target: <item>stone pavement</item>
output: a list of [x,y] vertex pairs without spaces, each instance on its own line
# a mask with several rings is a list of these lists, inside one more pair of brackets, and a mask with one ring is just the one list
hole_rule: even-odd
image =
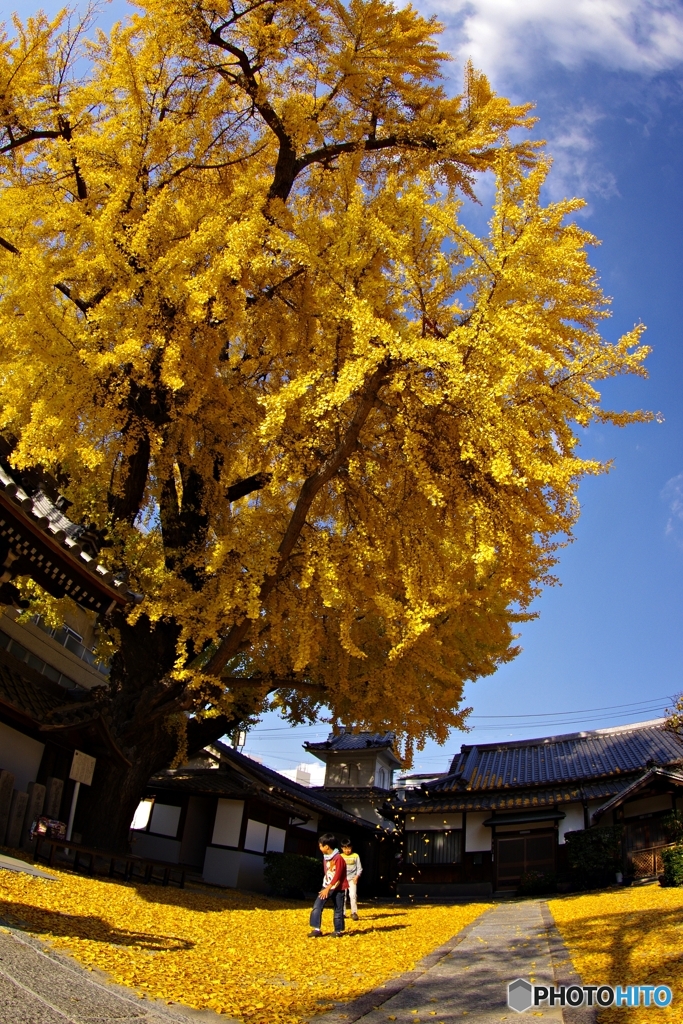
[[37,941],[9,927],[0,927],[0,1024],[196,1024],[212,1022],[216,1024],[231,1024],[230,1019],[207,1011],[195,1011],[183,1007],[182,1012],[158,1003],[137,998],[133,992],[100,982],[97,975],[81,968]]
[[31,864],[26,861],[0,853],[0,869],[10,870],[10,871],[26,873],[38,877],[54,880],[54,877]]
[[448,944],[427,958],[413,971],[348,1004],[337,1004],[334,1010],[314,1018],[313,1024],[378,1024],[442,1024],[495,1024],[541,1017],[548,1024],[587,1024],[594,1019],[590,1010],[575,1010],[544,1006],[519,1014],[507,1007],[507,985],[519,977],[541,984],[572,984],[579,983],[546,903],[532,900],[500,904],[473,922]]

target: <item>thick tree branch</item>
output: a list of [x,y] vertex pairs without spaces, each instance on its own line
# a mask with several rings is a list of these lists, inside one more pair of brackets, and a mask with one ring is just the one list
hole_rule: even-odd
[[[274,572],[266,576],[260,588],[259,601],[262,606],[278,582],[299,537],[313,502],[322,489],[336,474],[352,454],[362,429],[376,401],[378,393],[392,368],[386,359],[373,373],[361,395],[357,408],[338,447],[314,474],[305,481],[278,550],[278,560]],[[241,648],[251,626],[251,621],[246,617],[232,627],[206,666],[205,673],[219,676],[227,663]]]
[[85,314],[90,310],[97,306],[106,296],[109,292],[109,288],[103,287],[89,300],[85,300],[78,298],[73,295],[69,286],[61,282],[57,282],[53,287],[57,290],[71,301]]
[[34,141],[44,139],[53,139],[62,137],[62,130],[32,130],[15,139],[13,137],[10,142],[0,147],[0,154],[10,152]]
[[264,488],[269,483],[272,478],[272,474],[265,472],[261,472],[230,485],[227,490],[227,499],[231,503],[249,494]]

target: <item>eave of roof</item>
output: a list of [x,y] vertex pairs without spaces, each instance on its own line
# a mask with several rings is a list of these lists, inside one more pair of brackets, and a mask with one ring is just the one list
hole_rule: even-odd
[[[323,797],[311,793],[311,789],[285,778],[275,771],[264,766],[220,742],[212,743],[213,748],[219,751],[222,764],[229,764],[246,777],[262,787],[264,793],[279,794],[286,799],[293,800],[318,814],[332,816],[346,823],[374,831],[379,827],[374,823],[345,811]],[[196,769],[199,771],[220,772],[222,769]]]
[[550,821],[554,822],[562,820],[566,818],[566,813],[558,810],[549,809],[542,811],[533,811],[499,815],[495,815],[484,820],[482,824],[487,827],[529,824]]
[[303,743],[304,749],[312,753],[321,760],[326,761],[328,753],[365,753],[373,751],[382,751],[393,763],[394,767],[399,768],[403,764],[395,753],[393,747],[395,740],[395,735],[390,732],[382,734],[376,733],[354,733],[346,731],[331,735],[324,741]]
[[387,814],[402,816],[421,813],[440,813],[464,811],[487,811],[550,806],[588,800],[602,799],[616,795],[633,781],[633,775],[628,778],[610,779],[579,785],[532,789],[507,790],[495,792],[466,792],[429,796],[412,796],[405,801],[391,800],[385,804]]
[[683,740],[666,727],[664,718],[631,725],[509,743],[463,745],[448,775],[423,787],[424,791],[432,795],[466,791],[492,791],[539,786],[578,784],[640,771],[649,763],[674,764],[683,762]]
[[[13,480],[10,474],[0,464],[0,536],[4,536],[11,544],[16,544],[24,557],[29,560],[37,571],[50,556],[64,562],[101,597],[101,603],[106,602],[106,608],[112,607],[112,603],[122,606],[132,602],[139,603],[143,596],[130,590],[124,582],[117,580],[109,570],[96,562],[63,528],[62,519],[71,522],[42,495],[33,498]],[[85,607],[89,607],[88,602],[81,599],[75,587],[70,595]],[[45,556],[39,551],[28,547],[33,543],[45,548]]]
[[591,819],[595,824],[606,813],[621,805],[640,791],[660,779],[665,782],[673,783],[674,785],[683,787],[683,771],[679,771],[656,767],[652,767],[628,785],[619,793],[615,795],[592,813]]

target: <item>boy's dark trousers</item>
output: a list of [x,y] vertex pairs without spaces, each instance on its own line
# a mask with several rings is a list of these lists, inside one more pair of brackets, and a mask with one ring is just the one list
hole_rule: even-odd
[[317,897],[310,915],[310,925],[313,929],[320,930],[322,914],[323,909],[328,906],[332,906],[334,913],[334,928],[335,932],[344,932],[344,909],[346,893],[342,890],[338,889],[331,894],[326,900]]

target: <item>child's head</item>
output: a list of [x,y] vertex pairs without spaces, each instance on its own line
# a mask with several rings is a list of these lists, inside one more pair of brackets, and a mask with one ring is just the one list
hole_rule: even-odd
[[318,841],[319,848],[323,854],[328,854],[338,847],[337,837],[331,833],[326,833],[319,836]]
[[343,853],[348,854],[352,853],[352,843],[350,839],[342,839],[342,849]]

